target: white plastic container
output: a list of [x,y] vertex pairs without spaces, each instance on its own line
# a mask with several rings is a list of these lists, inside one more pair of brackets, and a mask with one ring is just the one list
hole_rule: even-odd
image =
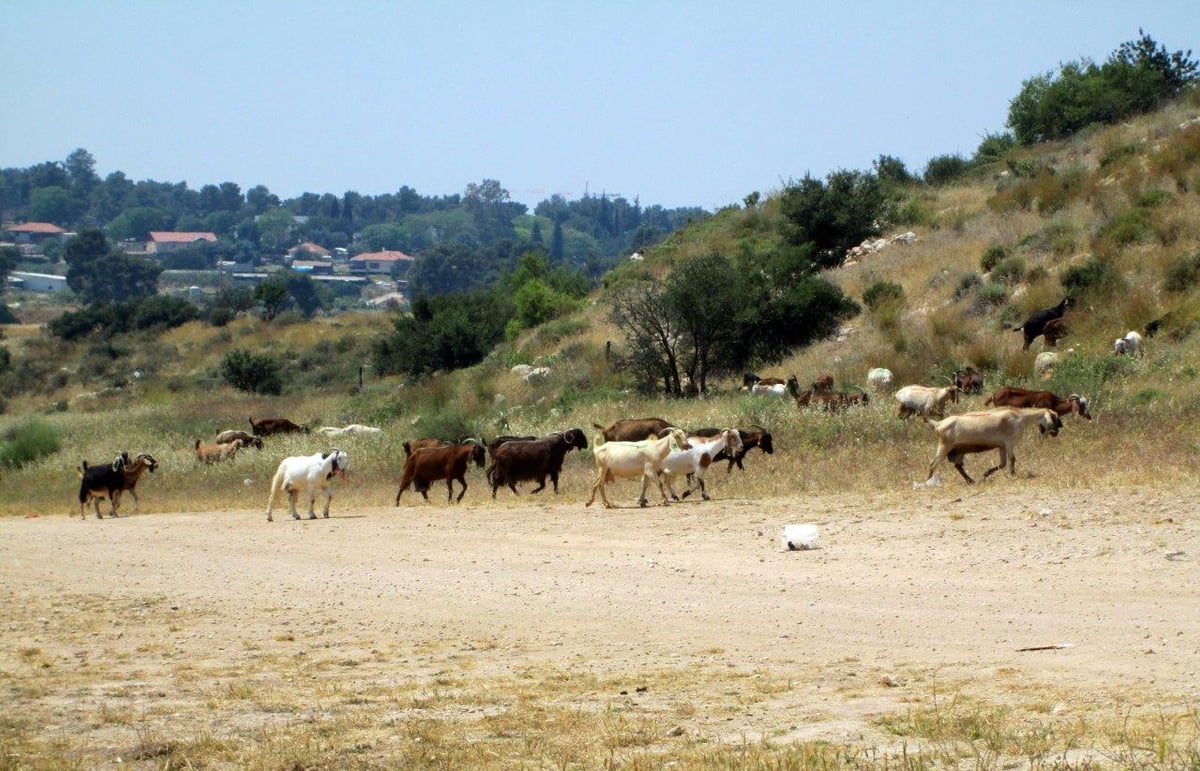
[[793,524],[784,526],[781,539],[782,547],[786,550],[805,550],[818,548],[819,530],[817,524],[807,523]]

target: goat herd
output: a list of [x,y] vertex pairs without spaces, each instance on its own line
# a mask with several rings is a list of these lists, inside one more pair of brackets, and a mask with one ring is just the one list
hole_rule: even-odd
[[[775,452],[771,433],[763,427],[682,429],[661,418],[620,419],[599,428],[592,451],[598,469],[585,505],[590,506],[598,494],[606,507],[612,507],[605,486],[616,479],[642,477],[639,505],[645,506],[651,481],[657,486],[663,504],[686,497],[698,488],[703,500],[710,499],[705,484],[706,471],[715,463],[727,461],[727,470],[744,469],[743,459],[755,446],[768,454]],[[940,462],[948,459],[968,483],[974,482],[962,466],[966,455],[998,449],[999,463],[985,472],[984,477],[1007,467],[1015,475],[1015,446],[1027,428],[1036,424],[1041,432],[1056,436],[1065,414],[1073,413],[1090,420],[1088,399],[1074,393],[1064,399],[1050,392],[1004,386],[984,399],[986,410],[945,416],[947,405],[959,403],[961,394],[983,394],[983,377],[969,368],[955,372],[952,384],[941,388],[909,384],[894,392],[899,418],[920,417],[933,428],[939,445],[927,479],[931,481]],[[494,499],[502,486],[518,494],[517,483],[536,481],[535,494],[551,483],[556,494],[565,456],[573,449],[586,450],[590,446],[582,428],[574,428],[544,436],[502,436],[489,441],[467,437],[450,441],[428,438],[404,442],[405,462],[395,505],[406,490],[419,491],[426,500],[432,482],[446,481],[448,502],[461,501],[467,489],[466,473],[472,463],[485,470]],[[328,517],[334,479],[347,476],[350,456],[337,448],[307,456],[283,458],[272,480],[266,516],[270,522],[277,499],[286,492],[292,518],[301,519],[296,505],[302,492],[308,494],[308,517],[314,520],[317,497],[323,497],[323,516]],[[137,508],[136,483],[144,471],[158,469],[157,460],[145,453],[132,457],[123,451],[112,463],[80,465],[80,516],[85,519],[89,501],[101,519],[100,500],[109,499],[111,516],[116,516],[123,493],[129,491]],[[823,375],[802,391],[795,374],[785,380],[745,375],[746,392],[792,397],[798,406],[837,411],[870,403],[866,389],[850,394],[833,390],[833,376]],[[252,431],[222,431],[211,444],[196,440],[195,449],[198,462],[213,463],[231,459],[245,446],[263,447],[264,436],[310,430],[283,418],[250,419]],[[355,424],[343,428],[323,427],[315,431],[328,437],[382,433],[381,429]],[[892,373],[879,367],[868,372],[868,381],[879,390],[891,390]],[[677,481],[686,485],[681,494],[675,491]]]

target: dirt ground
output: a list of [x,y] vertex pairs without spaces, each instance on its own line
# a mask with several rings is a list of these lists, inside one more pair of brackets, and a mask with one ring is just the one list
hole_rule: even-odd
[[[970,488],[953,481],[940,488],[884,494],[686,502],[666,507],[587,508],[564,494],[450,506],[413,501],[400,507],[346,508],[335,496],[329,520],[265,522],[262,510],[142,514],[101,521],[56,516],[0,519],[2,701],[36,722],[39,730],[75,745],[120,748],[129,719],[96,720],[95,711],[125,709],[215,731],[213,683],[230,673],[255,672],[255,657],[320,655],[356,658],[346,677],[428,678],[455,658],[466,677],[486,680],[530,668],[584,669],[635,685],[648,672],[695,669],[730,670],[788,681],[788,687],[744,710],[709,709],[701,697],[694,712],[677,718],[685,730],[719,739],[761,737],[883,742],[875,717],[959,688],[993,701],[1047,699],[1049,710],[1072,710],[1092,700],[1178,706],[1200,702],[1200,488],[1030,489],[1014,479]],[[785,523],[817,523],[819,548],[786,552],[779,539]],[[625,482],[613,497],[629,502],[637,485]]]

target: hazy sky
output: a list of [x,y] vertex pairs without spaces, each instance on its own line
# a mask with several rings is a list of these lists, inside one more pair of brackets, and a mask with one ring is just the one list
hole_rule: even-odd
[[184,181],[193,189],[232,180],[245,190],[260,183],[284,199],[305,192],[382,194],[406,184],[425,196],[461,193],[468,183],[497,178],[516,200],[532,205],[556,192],[570,198],[602,191],[651,204],[716,208],[809,174],[821,177],[836,169],[868,169],[881,153],[898,157],[915,173],[934,155],[974,152],[984,134],[1004,130],[1008,104],[1026,79],[1085,56],[1099,62],[1143,28],[1169,50],[1200,49],[1200,6],[1192,1],[822,2],[576,2],[343,2],[7,0],[0,16],[0,168],[63,160],[78,146],[92,153],[101,177],[119,169],[135,180]]

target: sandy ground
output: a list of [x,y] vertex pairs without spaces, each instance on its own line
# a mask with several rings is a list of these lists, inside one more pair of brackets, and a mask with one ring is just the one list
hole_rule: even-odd
[[[470,677],[502,676],[526,667],[586,668],[618,677],[686,667],[728,668],[797,680],[795,687],[744,712],[714,714],[700,704],[686,729],[722,737],[764,736],[879,741],[871,719],[945,689],[965,688],[988,699],[1072,700],[1104,699],[1176,706],[1200,702],[1200,488],[1027,489],[1014,479],[972,488],[951,481],[940,489],[886,494],[688,502],[667,507],[588,509],[564,495],[449,506],[412,501],[397,508],[335,509],[329,520],[265,522],[262,511],[144,514],[100,521],[54,516],[0,520],[0,575],[5,616],[0,634],[4,700],[72,742],[106,742],[111,726],[78,718],[106,703],[169,699],[178,726],[205,719],[178,672],[185,660],[203,695],[205,673],[231,672],[262,651],[355,656],[394,677],[422,678],[438,668],[437,654],[370,658],[381,650],[434,651],[471,659]],[[812,521],[820,527],[819,549],[786,552],[778,538],[784,524]],[[104,678],[52,679],[105,664]],[[630,501],[636,485],[625,482],[613,497]],[[1058,643],[1059,650],[1019,651]]]

